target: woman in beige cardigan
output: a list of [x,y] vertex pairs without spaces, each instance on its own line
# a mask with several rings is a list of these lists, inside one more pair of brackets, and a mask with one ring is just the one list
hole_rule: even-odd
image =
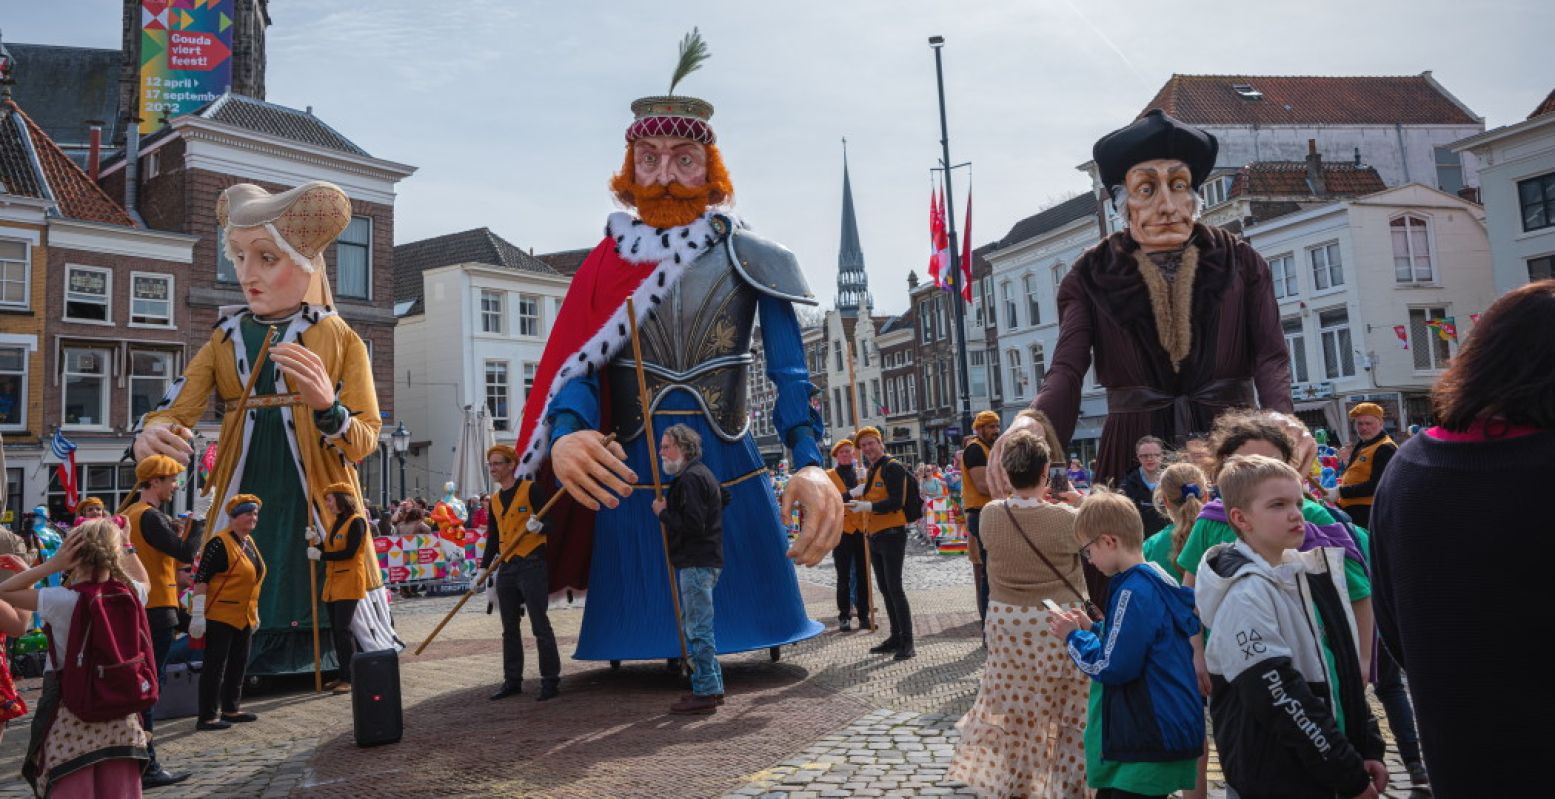
[[1046,501],[1049,449],[1038,435],[1023,430],[1006,440],[1001,459],[1015,492],[1011,498],[991,501],[984,509],[980,528],[984,547],[994,556],[989,559],[990,604],[985,630],[987,656],[976,702],[958,725],[962,734],[948,775],[987,796],[1065,799],[1087,797],[1083,744],[1089,684],[1071,665],[1062,641],[1048,632],[1045,600],[1067,607],[1081,606],[1085,600],[1079,545],[1073,533],[1075,509]]

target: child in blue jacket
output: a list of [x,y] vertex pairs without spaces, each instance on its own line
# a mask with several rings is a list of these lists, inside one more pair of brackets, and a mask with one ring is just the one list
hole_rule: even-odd
[[1191,589],[1182,587],[1158,566],[1143,559],[1143,524],[1134,502],[1121,494],[1098,487],[1082,504],[1073,528],[1082,545],[1081,555],[1110,578],[1105,621],[1093,625],[1083,611],[1049,610],[1052,633],[1066,639],[1069,654],[1079,668],[1093,679],[1086,737],[1087,781],[1101,799],[1118,796],[1163,797],[1178,790],[1193,790],[1205,734],[1203,703],[1193,667],[1191,637],[1200,630]]

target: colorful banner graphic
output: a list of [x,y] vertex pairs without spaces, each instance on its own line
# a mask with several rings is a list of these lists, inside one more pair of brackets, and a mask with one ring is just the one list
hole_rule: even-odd
[[143,136],[161,127],[162,120],[189,113],[231,89],[232,75],[231,61],[234,0],[141,0],[140,129]]
[[463,531],[464,542],[456,542],[437,534],[399,535],[381,536],[374,539],[378,562],[387,584],[391,586],[432,581],[468,581],[478,568],[485,539],[484,531]]

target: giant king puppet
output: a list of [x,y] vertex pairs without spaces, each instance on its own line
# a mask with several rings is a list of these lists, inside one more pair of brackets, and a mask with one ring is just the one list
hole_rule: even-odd
[[[602,239],[576,273],[544,352],[516,444],[521,478],[555,476],[578,503],[549,521],[552,589],[587,587],[587,602],[575,659],[616,661],[680,657],[677,624],[659,526],[650,506],[654,497],[649,459],[657,447],[646,438],[630,329],[638,326],[653,426],[657,432],[679,422],[695,428],[705,444],[702,458],[731,496],[724,510],[724,570],[715,593],[716,642],[721,653],[776,647],[815,635],[823,628],[805,615],[791,561],[812,566],[837,543],[842,510],[840,498],[819,465],[823,424],[809,402],[813,393],[793,304],[815,304],[792,252],[752,232],[732,211],[733,189],[709,121],[714,108],[702,99],[673,95],[675,84],[707,55],[695,32],[681,44],[681,58],[668,95],[634,101],[621,172],[610,182],[616,199],[633,212],[610,214]],[[772,417],[797,469],[779,504],[749,429],[747,394],[753,328],[759,318],[768,376],[778,391]],[[797,504],[803,519],[799,540],[790,549],[783,521]],[[630,297],[638,318],[627,314]]]
[[[217,464],[208,478],[217,517],[207,531],[226,528],[225,500],[239,492],[261,496],[265,507],[253,535],[269,569],[259,603],[260,622],[251,644],[249,674],[282,674],[310,670],[313,662],[306,529],[330,530],[334,520],[324,508],[324,489],[337,481],[351,484],[362,508],[355,464],[377,449],[380,418],[371,369],[364,343],[333,308],[322,254],[351,220],[351,202],[337,186],[313,181],[276,195],[252,184],[236,184],[221,193],[217,210],[227,254],[234,265],[247,304],[222,307],[214,331],[156,407],[142,418],[132,450],[138,460],[158,452],[187,463],[193,453],[190,430],[215,398],[222,415]],[[374,548],[366,541],[358,560],[370,591],[357,608],[352,627],[360,652],[397,647]],[[267,357],[260,359],[267,332],[274,329]]]

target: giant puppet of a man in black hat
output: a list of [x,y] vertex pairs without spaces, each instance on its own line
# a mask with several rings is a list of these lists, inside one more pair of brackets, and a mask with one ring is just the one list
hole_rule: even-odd
[[[1107,390],[1108,416],[1100,438],[1096,480],[1122,479],[1133,464],[1136,441],[1151,434],[1178,445],[1190,433],[1209,430],[1214,417],[1226,408],[1259,406],[1291,412],[1289,360],[1267,263],[1245,241],[1225,230],[1196,222],[1201,205],[1198,190],[1214,166],[1219,144],[1213,136],[1154,109],[1139,120],[1098,140],[1092,151],[1110,201],[1127,226],[1081,256],[1059,286],[1057,300],[1061,330],[1049,370],[1032,406],[1048,414],[1060,439],[1069,441],[1076,423],[1083,379],[1094,358],[1097,382]],[[1012,430],[1033,422],[1018,419]]]

